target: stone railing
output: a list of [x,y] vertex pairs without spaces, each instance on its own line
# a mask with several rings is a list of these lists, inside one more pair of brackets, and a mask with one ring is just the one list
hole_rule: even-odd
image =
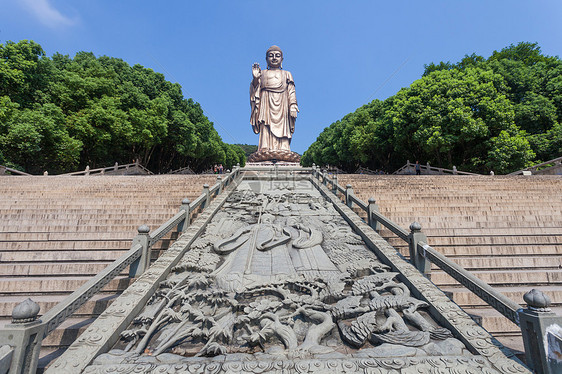
[[371,170],[371,169],[363,167],[358,167],[355,172],[355,174],[363,174],[372,175],[376,175],[380,174],[380,172]]
[[166,174],[197,174],[188,166],[178,169],[174,170],[172,170]]
[[137,173],[150,175],[154,174],[152,172],[136,161],[135,163],[120,165],[116,162],[114,166],[110,167],[91,169],[87,166],[85,170],[81,171],[63,174],[61,175],[68,176],[84,176],[95,175],[116,174],[120,174]]
[[[460,171],[457,170],[456,166],[453,166],[453,169],[448,169],[435,167],[431,166],[429,162],[425,165],[420,164],[420,168],[421,174],[430,175],[480,175],[478,174]],[[415,163],[412,163],[408,160],[406,164],[399,169],[392,174],[415,174]]]
[[91,279],[38,319],[39,306],[29,298],[15,307],[12,313],[12,322],[0,330],[0,373],[19,374],[31,374],[36,372],[42,340],[52,332],[108,283],[129,267],[129,278],[138,277],[150,266],[151,247],[176,227],[179,233],[185,231],[190,224],[193,216],[207,207],[213,199],[217,196],[239,176],[241,172],[240,166],[236,166],[232,172],[218,176],[217,181],[212,187],[204,183],[202,194],[191,203],[186,197],[182,202],[179,212],[172,217],[153,232],[145,225],[139,226],[137,235],[133,240],[130,250]]
[[526,360],[527,365],[538,373],[562,373],[562,361],[551,357],[554,351],[558,352],[561,347],[555,347],[558,338],[552,330],[554,325],[558,330],[562,324],[562,316],[552,313],[549,307],[551,303],[550,298],[534,288],[523,296],[528,308],[521,308],[519,304],[510,299],[451,260],[427,244],[427,236],[422,232],[420,223],[412,222],[409,232],[381,214],[374,198],[369,198],[368,203],[364,202],[355,195],[351,185],[341,186],[337,181],[337,174],[332,177],[313,165],[312,177],[332,191],[337,196],[341,196],[346,205],[351,208],[355,205],[367,213],[368,226],[377,231],[383,226],[409,244],[410,261],[421,273],[430,279],[431,262],[448,274],[504,316],[516,324],[521,328],[524,343]]
[[524,175],[526,171],[532,174],[547,174],[548,170],[560,169],[560,174],[562,174],[562,156],[539,164],[534,165],[530,167],[508,174],[509,175]]
[[32,175],[18,170],[1,165],[0,166],[0,176],[7,175],[17,175],[26,176],[30,176]]

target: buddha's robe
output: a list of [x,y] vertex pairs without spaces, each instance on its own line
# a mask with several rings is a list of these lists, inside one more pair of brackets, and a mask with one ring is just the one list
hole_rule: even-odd
[[261,75],[256,84],[252,81],[250,88],[250,96],[252,112],[250,120],[253,130],[256,134],[260,133],[258,150],[283,150],[290,151],[290,142],[294,131],[295,119],[290,114],[290,109],[292,105],[296,108],[297,104],[294,81],[291,72],[279,69],[274,69],[270,70],[262,70]]

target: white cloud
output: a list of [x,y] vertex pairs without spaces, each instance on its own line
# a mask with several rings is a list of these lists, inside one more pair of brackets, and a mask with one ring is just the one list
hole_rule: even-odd
[[77,19],[68,17],[62,14],[47,0],[22,0],[22,3],[27,10],[37,17],[40,22],[49,27],[71,26],[77,23]]

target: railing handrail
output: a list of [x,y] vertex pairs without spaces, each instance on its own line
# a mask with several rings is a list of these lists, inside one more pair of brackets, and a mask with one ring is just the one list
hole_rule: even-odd
[[275,171],[275,168],[276,170],[285,172],[288,171],[311,172],[313,169],[312,167],[286,166],[281,165],[277,166],[271,166],[267,165],[269,166],[246,166],[242,168],[241,169],[241,170],[246,171]]
[[562,163],[562,157],[559,157],[554,159],[525,168],[508,174],[509,175],[518,175],[523,174],[523,171],[538,171],[538,167],[545,166],[551,164],[558,165]]
[[80,171],[62,174],[58,176],[75,176],[84,175],[99,174],[112,171],[116,171],[125,169],[126,170],[135,167],[140,169],[151,175],[155,174],[149,170],[141,164],[137,162],[133,163],[100,168],[92,169],[88,169]]
[[151,247],[155,243],[156,243],[169,232],[186,218],[186,211],[182,210],[177,213],[167,221],[158,228],[149,234]]
[[173,170],[167,173],[168,174],[177,174],[183,172],[184,170],[188,170],[191,172],[188,174],[197,174],[188,166],[186,166],[175,170]]
[[363,174],[374,175],[378,175],[379,173],[368,168],[360,166],[356,169],[355,174]]
[[519,304],[497,291],[487,283],[483,281],[433,248],[424,242],[418,242],[418,248],[422,256],[426,258],[432,263],[436,265],[472,292],[481,298],[499,312],[514,323],[519,325],[518,312],[521,308]]
[[4,170],[4,173],[0,173],[1,174],[5,174],[5,171],[7,171],[13,174],[25,176],[33,176],[30,174],[26,173],[19,170],[4,166],[5,165],[0,165],[0,170]]
[[[40,319],[46,325],[43,335],[44,338],[55,329],[77,310],[95,294],[124,270],[128,266],[141,256],[142,248],[141,244],[135,244],[131,249],[109,265],[96,275],[44,314]],[[85,299],[84,295],[92,295]]]
[[403,240],[409,243],[409,232],[379,212],[372,212],[373,218],[383,226],[390,230],[392,232]]
[[[418,164],[420,165],[420,170],[432,171],[436,171],[440,173],[441,174],[464,175],[480,175],[480,174],[461,171],[459,171],[455,169],[449,169],[436,167],[426,164],[427,165],[422,164]],[[417,164],[407,161],[407,163],[403,166],[391,174],[398,174],[404,170],[414,167]]]

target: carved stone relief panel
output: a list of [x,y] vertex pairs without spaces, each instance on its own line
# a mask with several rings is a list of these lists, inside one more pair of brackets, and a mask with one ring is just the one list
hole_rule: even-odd
[[204,371],[243,371],[248,372],[283,371],[308,372],[320,371],[385,372],[423,365],[434,372],[451,367],[461,372],[495,372],[482,357],[473,355],[445,328],[438,325],[429,315],[426,302],[416,299],[395,273],[382,264],[327,200],[307,181],[245,181],[238,187],[166,279],[128,329],[121,334],[121,340],[109,353],[99,356],[86,372],[105,372],[109,367],[124,372],[149,372],[159,366],[165,372],[191,372],[196,367]]

